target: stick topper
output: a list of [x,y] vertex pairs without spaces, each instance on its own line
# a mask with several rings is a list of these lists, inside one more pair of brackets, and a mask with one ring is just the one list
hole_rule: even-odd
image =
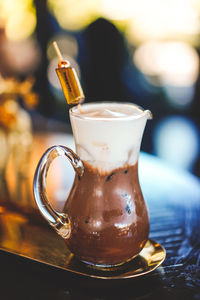
[[69,105],[75,104],[79,104],[83,102],[85,98],[79,79],[77,74],[75,70],[71,65],[69,61],[63,59],[63,57],[60,51],[56,42],[54,40],[53,45],[54,47],[56,52],[59,59],[58,68],[56,68],[56,72],[61,84],[62,89],[66,100]]

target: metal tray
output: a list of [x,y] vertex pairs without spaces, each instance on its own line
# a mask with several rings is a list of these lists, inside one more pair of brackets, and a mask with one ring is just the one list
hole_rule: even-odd
[[67,248],[63,240],[48,224],[44,223],[38,212],[33,210],[31,213],[22,213],[18,210],[12,210],[3,206],[0,206],[0,250],[17,255],[31,261],[39,262],[45,265],[51,266],[59,270],[63,270],[69,272],[89,278],[106,279],[124,279],[142,276],[156,269],[165,259],[165,250],[161,245],[152,240],[148,240],[144,248],[137,257],[128,263],[115,268],[109,268],[105,270],[96,269],[83,263],[76,259],[72,253]]

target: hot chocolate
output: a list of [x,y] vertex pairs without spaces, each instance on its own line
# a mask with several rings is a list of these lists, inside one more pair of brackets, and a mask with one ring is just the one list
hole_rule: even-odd
[[[64,146],[55,146],[47,150],[40,162],[35,175],[34,186],[34,192],[35,198],[42,214],[64,239],[69,249],[81,260],[97,266],[112,266],[124,263],[139,254],[148,238],[149,228],[149,222],[147,210],[138,180],[138,159],[141,141],[146,122],[150,115],[149,111],[145,111],[136,105],[121,103],[91,103],[82,105],[80,111],[77,106],[70,109],[70,117],[76,148],[76,154],[70,149]],[[76,173],[75,180],[64,208],[63,214],[57,213],[50,205],[45,192],[47,170],[52,160],[59,155],[65,156],[71,163]]]
[[115,265],[128,260],[137,255],[143,247],[148,238],[149,228],[148,216],[146,207],[139,184],[138,178],[137,163],[132,166],[125,166],[106,173],[101,173],[84,161],[84,173],[82,177],[77,175],[69,197],[65,205],[65,209],[71,221],[72,227],[71,237],[65,241],[68,246],[81,260],[101,265]]
[[82,177],[77,175],[70,194],[65,205],[65,209],[71,221],[71,237],[65,241],[69,248],[74,253],[82,260],[101,265],[114,265],[128,260],[137,255],[143,247],[147,239],[149,230],[149,221],[146,207],[139,184],[137,163],[142,135],[147,118],[140,118],[144,111],[138,107],[130,104],[112,103],[83,104],[81,111],[76,107],[72,109],[70,115],[72,127],[76,145],[76,151],[83,163],[84,167],[84,173]]

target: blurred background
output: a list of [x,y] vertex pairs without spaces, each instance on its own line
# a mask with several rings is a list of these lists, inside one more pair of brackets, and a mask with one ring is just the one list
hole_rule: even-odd
[[[191,172],[200,177],[200,75],[199,71],[200,41],[200,0],[194,0],[83,0],[0,0],[0,105],[5,105],[5,93],[5,89],[17,80],[17,86],[26,87],[28,98],[21,93],[17,92],[18,104],[30,116],[34,131],[67,131],[70,127],[68,113],[68,107],[64,98],[55,70],[58,63],[58,59],[52,45],[52,41],[56,40],[63,54],[64,58],[69,60],[78,73],[87,101],[118,101],[133,102],[153,112],[153,120],[148,122],[142,145],[142,150],[160,157],[167,161],[174,166]],[[14,111],[14,103],[7,103],[6,110]],[[0,111],[0,128],[4,121],[4,110]],[[8,83],[5,78],[12,78]]]

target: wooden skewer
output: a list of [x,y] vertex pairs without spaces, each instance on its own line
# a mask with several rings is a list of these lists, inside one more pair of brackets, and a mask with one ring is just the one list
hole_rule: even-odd
[[59,48],[56,41],[54,41],[53,44],[54,47],[58,57],[60,61],[63,61],[63,58]]
[[82,107],[80,103],[79,102],[78,107],[80,114],[83,113]]

